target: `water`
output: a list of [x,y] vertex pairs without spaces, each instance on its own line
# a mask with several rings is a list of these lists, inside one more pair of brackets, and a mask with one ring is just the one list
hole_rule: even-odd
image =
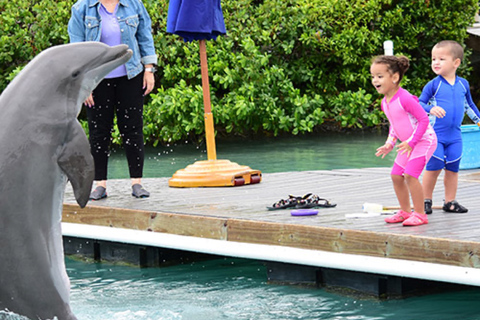
[[[321,289],[274,285],[266,283],[267,275],[266,267],[260,262],[228,258],[160,268],[143,269],[105,263],[85,263],[66,258],[67,269],[72,284],[71,307],[80,320],[231,320],[350,319],[358,320],[367,319],[480,320],[480,289],[387,301],[343,296]],[[325,134],[317,136],[285,138],[230,142],[217,141],[217,159],[225,159],[260,170],[264,173],[295,171],[392,166],[395,151],[385,159],[374,157],[375,149],[383,144],[386,138],[386,134]],[[205,148],[186,143],[179,143],[173,145],[147,149],[144,177],[169,177],[177,170],[197,161],[207,159]],[[112,153],[109,170],[110,178],[129,178],[124,153],[120,150]]]
[[348,319],[376,319],[469,320],[480,319],[480,290],[473,290],[386,301],[342,296],[320,289],[266,284],[266,268],[260,262],[228,258],[168,267],[144,269],[101,263],[84,263],[67,259],[67,270],[72,283],[71,304],[73,310],[79,319],[94,320],[239,320]]
[[[359,133],[357,134],[324,134],[318,135],[256,140],[216,141],[217,159],[225,159],[268,173],[291,171],[326,170],[347,168],[388,167],[392,165],[395,152],[393,152],[384,159],[375,156],[376,149],[385,143],[387,135],[370,133],[366,134]],[[144,176],[149,178],[170,177],[178,170],[184,168],[188,165],[200,160],[207,160],[205,145],[197,146],[187,143],[177,143],[172,145],[146,149]],[[120,178],[124,179],[129,177],[124,153],[121,149],[112,152],[109,162],[109,178]]]

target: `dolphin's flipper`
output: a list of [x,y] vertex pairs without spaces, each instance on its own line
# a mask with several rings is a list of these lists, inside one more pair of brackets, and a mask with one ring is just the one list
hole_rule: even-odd
[[71,123],[63,148],[57,162],[61,169],[67,176],[72,185],[75,197],[81,208],[85,207],[88,201],[94,178],[94,165],[93,158],[90,151],[90,146],[84,131],[79,122],[76,120]]

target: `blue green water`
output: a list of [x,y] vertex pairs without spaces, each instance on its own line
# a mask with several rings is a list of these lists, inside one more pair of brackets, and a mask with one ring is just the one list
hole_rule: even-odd
[[93,263],[87,264],[67,259],[67,266],[72,285],[71,302],[72,308],[79,319],[91,320],[240,320],[347,319],[353,320],[368,319],[389,319],[452,320],[456,319],[469,320],[480,319],[480,289],[410,298],[399,300],[380,301],[372,299],[361,299],[343,296],[328,292],[323,289],[266,284],[266,266],[254,261],[227,258],[168,267],[144,269],[107,264]]
[[[349,297],[318,289],[268,284],[266,267],[259,262],[236,259],[222,259],[168,267],[143,269],[104,263],[83,263],[67,259],[67,270],[72,282],[71,305],[80,320],[236,320],[345,319],[356,320],[365,319],[480,320],[480,289],[415,297],[400,300],[382,301]],[[386,136],[382,134],[332,134],[315,136],[228,142],[217,141],[217,158],[229,160],[268,173],[287,171],[319,170],[392,166],[394,152],[383,160],[374,156],[376,148],[384,143]],[[197,161],[207,159],[204,145],[200,147],[187,143],[147,149],[145,168],[145,177],[169,177],[177,170]],[[109,172],[111,178],[128,178],[126,161],[122,151],[112,152]]]
[[[369,133],[343,134],[338,133],[284,138],[274,138],[255,140],[216,141],[217,159],[226,159],[239,164],[249,166],[253,169],[260,170],[264,173],[291,171],[326,170],[348,168],[358,168],[386,166],[391,166],[395,152],[393,152],[384,159],[378,158],[374,155],[377,148],[385,143],[386,135]],[[183,142],[155,148],[147,148],[145,158],[144,177],[170,177],[179,169],[183,169],[188,165],[200,160],[207,160],[206,149],[204,145],[197,146],[190,143]],[[124,152],[120,149],[112,152],[109,162],[109,178],[129,178]]]

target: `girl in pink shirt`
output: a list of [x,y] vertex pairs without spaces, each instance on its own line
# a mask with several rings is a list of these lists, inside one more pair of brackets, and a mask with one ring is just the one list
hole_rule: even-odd
[[[390,123],[389,135],[385,144],[377,149],[376,156],[384,157],[393,150],[397,140],[402,141],[397,147],[397,155],[391,173],[394,189],[400,205],[401,210],[394,215],[385,219],[386,223],[398,223],[402,222],[404,226],[415,226],[429,223],[424,211],[423,188],[418,179],[428,161],[436,149],[437,139],[434,131],[429,122],[428,116],[419,103],[417,98],[404,89],[400,87],[400,82],[409,67],[409,59],[403,56],[379,56],[374,59],[371,66],[372,83],[380,94],[384,95],[381,106]],[[410,202],[410,195],[414,206],[412,213]]]

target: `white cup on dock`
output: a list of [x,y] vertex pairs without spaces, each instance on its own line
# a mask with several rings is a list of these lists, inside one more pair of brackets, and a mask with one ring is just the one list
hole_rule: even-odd
[[363,204],[362,208],[363,212],[370,213],[381,213],[383,210],[383,206],[382,204],[374,203],[369,203],[367,202]]

